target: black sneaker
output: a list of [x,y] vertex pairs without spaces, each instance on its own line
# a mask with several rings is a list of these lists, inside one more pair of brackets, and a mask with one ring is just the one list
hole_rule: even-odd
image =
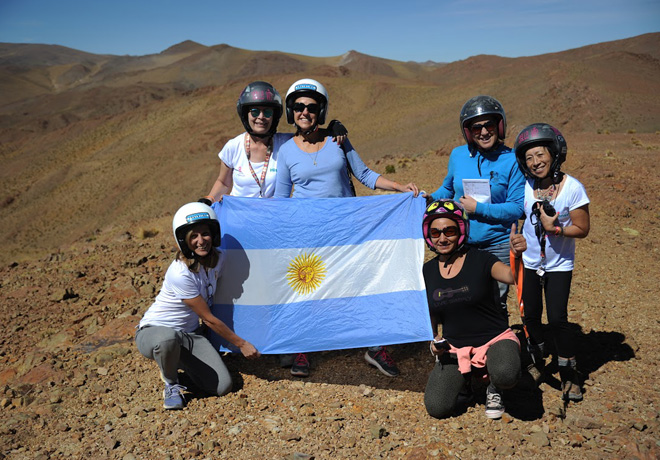
[[377,351],[367,351],[364,356],[365,360],[371,365],[377,368],[380,372],[389,377],[394,377],[399,375],[399,370],[393,360],[384,347],[382,347]]
[[492,419],[497,419],[501,418],[505,411],[505,408],[502,401],[502,397],[500,392],[490,383],[487,388],[486,395],[486,401],[485,414],[487,418]]
[[298,353],[295,358],[290,371],[293,376],[304,377],[309,376],[309,369],[310,367],[309,362],[305,353]]

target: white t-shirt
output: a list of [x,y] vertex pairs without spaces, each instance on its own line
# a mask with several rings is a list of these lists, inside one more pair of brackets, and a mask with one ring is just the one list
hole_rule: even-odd
[[199,316],[182,301],[186,299],[191,299],[201,295],[212,306],[218,279],[221,273],[224,263],[224,253],[220,251],[218,263],[214,268],[208,269],[201,267],[198,273],[191,272],[184,262],[178,259],[172,262],[168,269],[161,289],[154,302],[146,312],[140,322],[140,328],[146,325],[157,326],[164,326],[186,332],[192,332],[199,327]]
[[[228,141],[223,148],[218,154],[219,158],[232,170],[233,187],[230,195],[241,197],[260,197],[260,188],[252,175],[249,165],[249,163],[260,182],[264,163],[248,162],[245,146],[245,133],[243,133]],[[268,167],[262,188],[262,197],[272,197],[275,189],[278,153],[281,145],[293,137],[293,133],[275,133],[273,136],[273,151],[269,162]]]
[[[590,202],[584,187],[578,180],[566,174],[566,180],[559,193],[551,203],[557,212],[560,225],[566,227],[572,224],[569,212],[586,205]],[[527,249],[523,254],[523,261],[525,268],[534,269],[540,268],[541,263],[540,246],[532,221],[536,221],[536,217],[532,215],[532,206],[537,200],[534,196],[533,179],[529,179],[525,186],[525,193],[524,208],[526,217],[523,228],[523,234],[527,242]],[[545,271],[556,271],[561,272],[572,271],[574,266],[575,246],[575,239],[561,236],[555,236],[551,234],[546,236],[546,258]]]

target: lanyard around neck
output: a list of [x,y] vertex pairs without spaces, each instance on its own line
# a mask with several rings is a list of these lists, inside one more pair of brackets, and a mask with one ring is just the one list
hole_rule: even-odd
[[263,165],[260,180],[257,176],[251,164],[250,157],[250,137],[247,132],[245,135],[245,149],[248,160],[248,165],[252,176],[259,188],[259,196],[262,197],[263,195],[263,184],[265,183],[265,179],[272,151],[272,137],[269,143],[267,149],[266,158]]

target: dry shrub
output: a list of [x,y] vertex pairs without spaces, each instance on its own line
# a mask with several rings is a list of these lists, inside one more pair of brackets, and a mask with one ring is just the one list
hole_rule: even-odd
[[156,229],[147,229],[140,227],[137,232],[136,237],[139,239],[145,239],[155,237],[160,232]]

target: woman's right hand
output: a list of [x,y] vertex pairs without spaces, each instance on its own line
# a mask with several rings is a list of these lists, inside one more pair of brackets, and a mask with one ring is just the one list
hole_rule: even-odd
[[242,354],[248,359],[255,359],[260,357],[261,353],[249,342],[245,341],[239,348]]
[[[438,336],[434,338],[434,339],[430,344],[430,350],[433,355],[439,356],[443,354],[447,351],[447,348],[439,347],[441,348],[435,347],[435,343],[444,339],[440,336]],[[446,340],[443,341],[446,343]]]

